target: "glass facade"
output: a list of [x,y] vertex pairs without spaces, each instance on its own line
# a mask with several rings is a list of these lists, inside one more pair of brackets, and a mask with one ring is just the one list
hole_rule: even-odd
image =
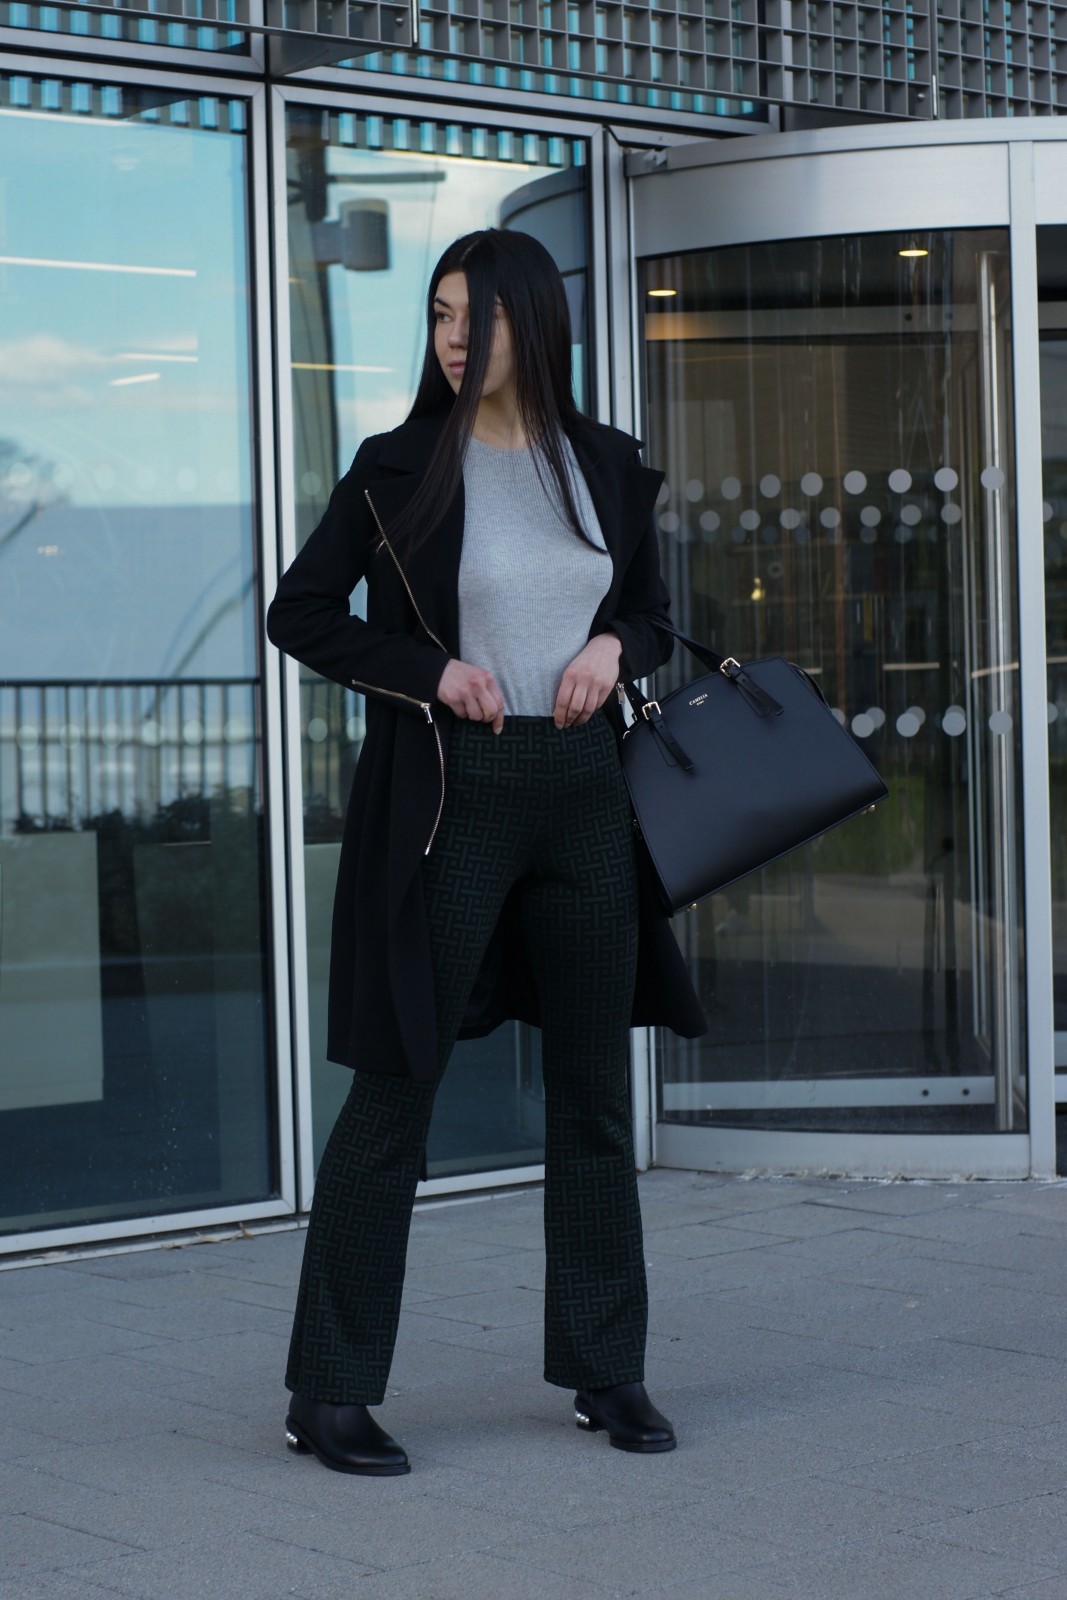
[[9,75],[0,82],[3,235],[0,250],[0,552],[4,618],[0,636],[0,1139],[0,1223],[7,1231],[263,1200],[277,1189],[269,1009],[265,976],[264,825],[255,502],[253,483],[246,105],[224,97],[160,96],[126,85]]
[[[360,697],[281,664],[263,642],[262,615],[276,569],[308,535],[361,439],[405,416],[421,362],[425,278],[447,240],[490,223],[537,233],[565,272],[574,323],[576,388],[583,407],[644,436],[668,483],[656,513],[678,620],[738,656],[783,653],[809,670],[888,779],[891,801],[675,924],[713,1025],[702,1042],[655,1039],[657,1107],[637,1124],[647,1150],[656,1113],[680,1134],[837,1135],[844,1153],[877,1136],[1030,1135],[1036,1171],[1054,1111],[1045,1033],[1067,1096],[1067,683],[1066,204],[1036,231],[1041,355],[1020,354],[1018,239],[1034,233],[991,154],[1031,135],[1018,125],[989,140],[988,210],[951,226],[915,194],[917,233],[849,219],[863,185],[839,201],[806,146],[792,166],[804,240],[743,231],[744,195],[724,236],[714,172],[690,209],[633,252],[642,200],[626,173],[665,192],[664,137],[731,131],[768,115],[748,81],[768,70],[747,2],[707,32],[641,33],[646,7],[509,9],[507,52],[488,59],[443,6],[411,49],[331,63],[313,81],[286,75],[307,40],[262,39],[236,3],[206,19],[0,0],[0,354],[0,1174],[0,1250],[296,1212],[308,1197],[317,1156],[350,1077],[323,1054],[329,919],[344,806],[363,735]],[[432,1193],[536,1173],[544,1143],[537,1033],[513,1027],[458,1049],[439,1097],[427,1155]],[[1040,381],[1044,521],[1024,515],[1014,433]],[[1033,751],[1048,737],[1050,886],[1032,873]],[[1020,662],[1044,625],[1047,693],[1036,730]],[[819,45],[805,71],[837,72],[823,47],[838,24],[827,8],[792,22]],[[910,130],[863,129],[854,148],[904,159]],[[968,140],[941,126],[929,136],[931,178]],[[870,67],[869,77],[910,101],[919,80]],[[1025,585],[1041,567],[1046,614],[1021,603]],[[681,220],[701,233],[682,247],[667,236]],[[1047,892],[1052,943],[1035,938]],[[680,652],[662,687],[690,671]],[[765,169],[747,168],[754,201]]]
[[[517,226],[543,239],[565,274],[575,331],[574,366],[581,404],[588,405],[586,141],[433,119],[369,116],[303,105],[290,107],[287,120],[290,359],[296,537],[302,543],[322,515],[334,484],[347,468],[361,439],[402,422],[414,396],[425,345],[425,296],[432,267],[447,244],[460,233],[487,226]],[[301,673],[302,776],[314,1154],[317,1160],[351,1079],[349,1070],[325,1059],[325,1028],[331,916],[345,806],[365,727],[363,697],[305,671]],[[543,1111],[535,1037],[517,1025],[457,1047],[438,1095],[426,1159],[430,1177],[527,1166],[543,1160]]]
[[[712,1125],[868,1131],[1017,1131],[1026,1125],[1016,553],[1011,476],[1012,416],[1009,245],[1006,229],[784,241],[646,261],[642,286],[651,457],[667,470],[657,518],[679,625],[739,660],[784,654],[815,677],[836,715],[868,752],[890,787],[889,802],[704,903],[678,924],[712,1027],[703,1042],[661,1041],[662,1117]],[[683,651],[665,676],[672,686],[693,672]]]

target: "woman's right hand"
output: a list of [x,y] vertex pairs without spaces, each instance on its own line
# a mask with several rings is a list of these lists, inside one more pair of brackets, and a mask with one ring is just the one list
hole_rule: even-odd
[[460,718],[491,723],[493,733],[500,734],[504,723],[504,701],[500,690],[491,672],[457,659],[450,659],[446,665],[437,689],[437,698]]

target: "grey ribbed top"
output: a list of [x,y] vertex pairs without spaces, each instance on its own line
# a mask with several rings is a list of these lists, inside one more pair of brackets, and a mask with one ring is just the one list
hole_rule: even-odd
[[593,617],[610,584],[612,567],[588,489],[568,441],[564,442],[582,527],[599,548],[595,550],[580,540],[569,526],[551,490],[555,484],[547,463],[541,465],[548,491],[539,478],[532,450],[499,449],[470,439],[464,463],[465,518],[459,580],[460,655],[465,662],[491,669],[501,689],[508,715],[548,716],[552,713],[562,673],[587,642]]

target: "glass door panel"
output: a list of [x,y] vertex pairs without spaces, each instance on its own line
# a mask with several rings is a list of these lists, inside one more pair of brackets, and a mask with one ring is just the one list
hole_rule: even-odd
[[[657,511],[665,566],[679,625],[739,659],[782,654],[814,674],[835,713],[869,753],[890,786],[890,801],[679,918],[678,930],[711,1022],[708,1038],[688,1045],[665,1035],[658,1044],[661,1119],[718,1126],[827,1130],[977,1132],[1024,1128],[1017,625],[1012,497],[1008,242],[1004,229],[787,241],[646,259],[641,281],[650,460],[668,473]],[[682,651],[656,681],[661,691],[693,674]]]
[[[287,119],[289,269],[296,537],[300,543],[311,533],[362,438],[398,425],[409,410],[421,366],[425,335],[423,307],[430,271],[447,243],[464,232],[488,226],[516,227],[540,237],[564,273],[575,335],[574,364],[579,402],[589,407],[586,298],[586,143],[537,133],[290,106]],[[331,913],[344,811],[364,731],[364,697],[301,670],[301,708],[305,878],[314,1151],[316,1162],[351,1080],[350,1071],[325,1059],[325,1026]],[[543,1160],[544,1126],[537,1039],[533,1031],[512,1027],[457,1046],[437,1099],[427,1150],[430,1178],[538,1164]]]
[[258,641],[261,609],[255,588],[246,107],[243,101],[21,75],[0,77],[3,249],[0,265],[0,886],[0,1226],[13,1231],[230,1205],[271,1196],[276,1180],[264,951],[266,942]]
[[1067,1102],[1067,225],[1038,228],[1038,275],[1043,476],[1050,811],[1050,852],[1052,876],[1053,980],[1057,1100]]

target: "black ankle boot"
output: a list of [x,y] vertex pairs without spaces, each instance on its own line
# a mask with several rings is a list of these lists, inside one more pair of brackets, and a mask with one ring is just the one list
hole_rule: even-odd
[[605,1388],[580,1391],[575,1395],[575,1416],[578,1427],[592,1432],[607,1430],[611,1446],[631,1452],[646,1453],[671,1451],[676,1447],[676,1439],[672,1425],[652,1404],[641,1381]]
[[407,1474],[410,1469],[408,1458],[401,1446],[377,1424],[364,1404],[334,1404],[310,1400],[294,1394],[291,1398],[286,1424],[286,1442],[291,1449],[299,1453],[313,1452],[324,1465],[333,1470],[353,1474],[379,1476]]

